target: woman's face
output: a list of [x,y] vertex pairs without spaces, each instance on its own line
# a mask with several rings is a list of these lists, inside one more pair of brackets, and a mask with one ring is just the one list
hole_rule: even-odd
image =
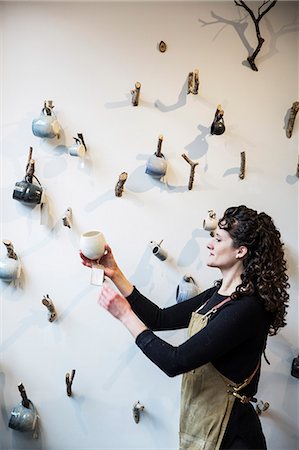
[[239,248],[233,248],[233,241],[228,232],[218,227],[216,230],[215,237],[208,243],[207,247],[210,251],[207,262],[208,267],[216,267],[221,270],[225,270],[229,269],[239,262],[240,258],[240,253]]

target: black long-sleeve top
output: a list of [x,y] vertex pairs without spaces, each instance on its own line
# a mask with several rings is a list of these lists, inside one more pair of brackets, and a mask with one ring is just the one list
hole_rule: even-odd
[[[149,328],[138,335],[135,342],[147,357],[169,376],[175,376],[189,371],[207,363],[211,362],[220,373],[236,383],[241,383],[253,373],[265,348],[269,328],[270,318],[259,298],[255,296],[244,296],[226,303],[208,322],[207,326],[178,346],[173,346],[156,335],[153,331],[180,329],[188,327],[192,312],[204,304],[199,314],[203,314],[226,297],[217,293],[217,288],[213,287],[187,301],[165,308],[160,308],[145,297],[134,287],[133,291],[127,298],[134,312]],[[242,393],[252,396],[256,393],[259,376],[259,369],[249,385]]]

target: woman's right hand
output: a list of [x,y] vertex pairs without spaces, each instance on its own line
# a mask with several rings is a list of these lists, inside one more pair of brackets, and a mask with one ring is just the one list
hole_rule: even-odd
[[98,260],[92,260],[86,257],[80,251],[80,256],[82,260],[82,264],[86,266],[91,268],[94,263],[99,264],[103,266],[105,275],[106,276],[112,280],[120,273],[120,270],[115,260],[111,249],[109,245],[105,243],[105,252],[103,256]]
[[82,260],[82,264],[88,267],[92,268],[92,265],[96,263],[102,265],[104,268],[104,274],[114,283],[121,293],[125,297],[132,293],[134,287],[121,271],[117,264],[115,260],[110,246],[107,243],[105,246],[105,252],[103,256],[98,260],[91,260],[83,255],[80,250],[80,256]]

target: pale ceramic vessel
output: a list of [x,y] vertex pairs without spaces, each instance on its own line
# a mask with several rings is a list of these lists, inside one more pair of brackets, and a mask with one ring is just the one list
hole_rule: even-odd
[[35,136],[43,138],[50,138],[59,137],[60,129],[60,125],[54,113],[51,110],[51,115],[48,115],[44,113],[44,109],[43,109],[39,117],[33,120],[32,125],[32,131]]
[[193,297],[194,297],[200,293],[200,289],[199,288],[195,282],[192,276],[185,274],[180,282],[177,287],[176,298],[177,303],[179,303],[187,300]]
[[160,179],[162,177],[166,174],[167,166],[167,162],[164,156],[161,153],[161,156],[157,156],[154,154],[148,159],[145,172],[146,173],[152,176],[152,177]]
[[71,156],[80,157],[82,157],[81,158],[85,156],[86,150],[85,146],[82,144],[74,144],[74,145],[69,147],[68,150],[68,151]]
[[13,429],[19,431],[32,431],[35,429],[38,417],[37,412],[32,402],[29,399],[29,408],[23,406],[22,402],[15,406],[12,411],[8,426]]
[[215,231],[218,225],[218,219],[216,218],[216,214],[213,210],[209,210],[208,212],[208,216],[203,221],[203,228],[207,231]]
[[21,269],[21,265],[19,260],[14,259],[7,256],[6,256],[0,260],[0,279],[4,280],[5,281],[12,281],[20,277]]
[[81,234],[80,241],[80,249],[84,256],[92,260],[98,260],[104,255],[106,242],[104,236],[102,232],[95,230],[91,230],[93,231],[88,231]]

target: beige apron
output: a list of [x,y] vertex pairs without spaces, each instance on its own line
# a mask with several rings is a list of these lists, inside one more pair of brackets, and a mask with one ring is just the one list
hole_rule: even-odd
[[[235,400],[235,396],[228,393],[228,385],[235,386],[233,382],[218,372],[210,362],[204,365],[183,375],[181,394],[180,440],[180,450],[218,450],[222,441],[232,409]],[[217,311],[218,308],[231,299],[226,299],[203,315],[193,311],[188,330],[188,336],[190,337],[200,331],[206,326],[210,316]],[[205,305],[202,305],[198,311]]]

